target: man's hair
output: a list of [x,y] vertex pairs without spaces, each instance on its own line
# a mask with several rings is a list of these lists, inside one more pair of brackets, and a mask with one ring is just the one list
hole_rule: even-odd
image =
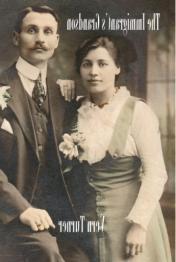
[[15,28],[14,28],[16,32],[20,33],[21,32],[21,28],[23,21],[23,20],[28,13],[32,12],[43,13],[47,13],[52,15],[55,19],[58,25],[58,28],[60,24],[60,20],[57,14],[54,9],[53,9],[48,6],[43,5],[45,6],[40,5],[42,6],[31,6],[26,8],[22,10],[21,11],[18,16],[15,26]]

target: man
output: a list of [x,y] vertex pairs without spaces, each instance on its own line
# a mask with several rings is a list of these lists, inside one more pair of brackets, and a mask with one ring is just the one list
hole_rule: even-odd
[[[64,206],[70,208],[71,204],[68,193],[64,186],[64,179],[61,173],[61,161],[58,149],[62,133],[64,116],[68,105],[61,96],[59,89],[49,77],[47,70],[47,62],[52,56],[59,43],[58,25],[58,18],[55,12],[50,8],[46,6],[27,7],[20,14],[15,29],[13,40],[14,44],[18,47],[20,56],[16,63],[2,74],[0,78],[1,87],[0,88],[0,105],[1,109],[0,114],[0,214],[1,246],[5,247],[1,252],[0,261],[4,262],[8,254],[14,250],[16,256],[13,257],[12,262],[18,261],[22,258],[29,262],[33,261],[50,262],[63,262],[64,260],[60,254],[56,240],[49,232],[55,225],[53,219],[57,220],[61,212],[59,212],[64,199]],[[8,86],[8,88],[3,95],[4,86]],[[71,102],[69,106],[73,106]]]

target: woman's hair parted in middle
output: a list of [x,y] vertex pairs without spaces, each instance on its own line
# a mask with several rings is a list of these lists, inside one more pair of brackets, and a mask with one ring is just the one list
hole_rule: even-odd
[[80,70],[81,64],[83,60],[89,52],[89,51],[97,49],[98,47],[102,47],[105,48],[113,59],[117,67],[121,67],[122,70],[127,71],[129,64],[137,60],[137,56],[136,51],[130,40],[122,36],[115,36],[117,37],[106,35],[100,35],[84,41],[79,47],[76,52],[76,61],[75,59],[76,69],[79,74]]

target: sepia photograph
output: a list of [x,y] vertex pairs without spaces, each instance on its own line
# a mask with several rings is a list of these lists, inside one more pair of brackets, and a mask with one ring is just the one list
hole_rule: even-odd
[[0,36],[0,164],[0,262],[175,262],[175,257],[175,35],[175,2],[171,0],[138,1],[114,0],[0,0]]

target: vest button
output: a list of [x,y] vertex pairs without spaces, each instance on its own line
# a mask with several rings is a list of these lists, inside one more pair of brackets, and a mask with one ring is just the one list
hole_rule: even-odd
[[36,113],[36,117],[42,117],[42,113],[38,112]]
[[43,131],[43,129],[42,128],[38,128],[38,132],[42,133]]
[[38,145],[38,150],[41,152],[43,149],[43,145]]

